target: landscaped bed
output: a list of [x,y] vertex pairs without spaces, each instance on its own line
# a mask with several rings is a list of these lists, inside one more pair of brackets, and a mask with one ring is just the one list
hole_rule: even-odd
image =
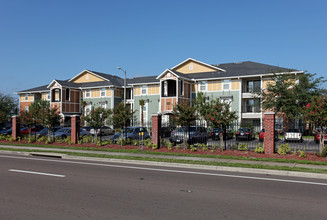
[[319,156],[319,154],[311,153],[306,153],[304,157],[300,157],[298,152],[292,152],[284,155],[280,155],[276,153],[271,155],[262,153],[255,153],[254,151],[228,150],[223,150],[219,148],[213,149],[209,147],[201,148],[199,147],[191,149],[187,149],[182,146],[178,147],[162,147],[158,149],[152,149],[151,147],[141,146],[125,145],[111,144],[107,144],[103,146],[99,146],[93,143],[85,143],[77,144],[61,143],[55,142],[46,144],[44,141],[38,142],[29,143],[29,140],[11,141],[1,140],[0,144],[9,145],[40,147],[57,148],[85,149],[88,150],[125,152],[140,153],[157,154],[190,156],[205,157],[212,157],[233,159],[248,160],[270,160],[284,162],[294,162],[298,161],[303,163],[311,161],[316,162],[326,162],[327,166],[327,158]]

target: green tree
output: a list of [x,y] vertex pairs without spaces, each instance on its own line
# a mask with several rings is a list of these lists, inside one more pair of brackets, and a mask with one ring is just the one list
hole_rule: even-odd
[[123,138],[124,132],[124,128],[129,124],[135,112],[131,110],[129,106],[123,104],[125,103],[120,103],[120,104],[114,107],[113,112],[112,119],[114,126],[120,128],[122,131],[122,140]]
[[[173,122],[177,125],[185,127],[184,132],[184,137],[188,136],[186,132],[188,131],[189,133],[188,135],[190,136],[190,128],[191,124],[195,122],[198,118],[198,115],[196,111],[196,108],[189,103],[191,102],[185,101],[178,103],[173,107],[173,113],[172,111],[173,117]],[[186,145],[186,138],[184,138],[184,145]]]
[[315,128],[319,128],[320,126],[320,141],[319,150],[321,154],[324,146],[324,141],[323,128],[327,126],[327,97],[325,93],[324,95],[318,96],[313,96],[310,102],[306,105],[301,108],[303,108],[302,112],[304,116],[305,120],[313,124]]
[[28,127],[29,131],[29,135],[31,138],[31,130],[32,126],[36,126],[40,119],[40,105],[41,101],[35,101],[30,105],[28,110],[24,111],[23,109],[20,114],[20,119],[22,123]]
[[196,100],[194,102],[194,106],[199,115],[199,118],[208,122],[206,116],[207,115],[210,113],[210,103],[205,100],[207,99],[204,93],[200,92],[198,94],[197,92]]
[[40,101],[36,102],[38,107],[35,108],[39,109],[37,111],[38,113],[37,122],[45,127],[49,128],[48,129],[48,140],[51,141],[51,132],[54,126],[58,125],[60,122],[61,117],[58,112],[58,109],[56,108],[51,108],[50,103],[49,101],[43,100],[38,100]]
[[11,113],[16,114],[18,114],[18,101],[14,98],[12,96],[6,95],[0,93],[0,124],[8,120],[8,116],[9,117]]
[[[230,111],[230,104],[225,102],[221,102],[219,98],[210,101],[208,108],[208,112],[204,116],[207,122],[209,122],[209,125],[213,127],[214,128],[222,128],[224,132],[224,135],[226,135],[226,128],[233,122],[238,118],[235,111]],[[220,137],[220,145],[222,146],[224,137]]]
[[271,110],[283,116],[287,119],[293,119],[301,117],[301,110],[302,106],[307,104],[313,96],[318,94],[322,91],[320,87],[326,81],[321,77],[316,79],[314,78],[315,74],[305,73],[296,75],[292,74],[285,74],[281,75],[275,74],[273,77],[273,83],[269,83],[266,88],[255,94],[260,96],[262,100],[262,108],[265,110]]
[[102,127],[105,123],[106,120],[108,120],[111,114],[112,113],[110,109],[105,109],[101,107],[97,107],[97,108],[92,107],[91,111],[86,115],[82,115],[82,120],[87,122],[87,123],[90,127],[94,129],[94,143],[97,143],[97,129]]

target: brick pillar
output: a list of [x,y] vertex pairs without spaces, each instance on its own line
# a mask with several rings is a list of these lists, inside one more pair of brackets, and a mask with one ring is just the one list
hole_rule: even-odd
[[80,127],[80,116],[76,115],[72,115],[74,116],[71,116],[71,141],[75,144],[77,144],[79,139]]
[[158,148],[160,148],[160,144],[161,128],[161,114],[153,114],[152,117],[152,142],[153,144],[157,144]]
[[264,138],[264,144],[265,154],[274,154],[275,150],[275,140],[274,136],[275,130],[275,113],[273,112],[268,112],[264,113],[264,127],[265,131]]
[[16,140],[20,133],[20,121],[18,117],[19,116],[13,116],[12,119],[12,137],[15,141]]

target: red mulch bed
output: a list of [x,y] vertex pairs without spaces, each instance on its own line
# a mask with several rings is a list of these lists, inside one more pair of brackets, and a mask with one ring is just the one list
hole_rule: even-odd
[[[190,149],[186,149],[182,148],[178,149],[174,148],[171,150],[165,147],[153,150],[152,148],[148,148],[144,145],[143,150],[146,151],[162,152],[169,153],[180,153],[194,155],[200,154],[209,155],[224,155],[240,157],[267,158],[287,159],[294,160],[303,160],[314,161],[327,162],[327,157],[321,157],[315,154],[311,153],[306,153],[306,158],[299,157],[299,154],[295,155],[293,153],[285,155],[274,154],[272,155],[255,153],[254,151],[246,151],[230,150],[226,150],[221,153],[219,149],[215,149],[213,153],[209,150],[205,151],[199,148],[195,151],[191,151]],[[138,146],[127,145],[123,146],[114,144],[109,144],[101,147],[95,144],[90,143],[86,144],[74,144],[70,145],[66,143],[52,143],[47,145],[70,147],[82,147],[93,148],[124,149],[139,149]],[[19,142],[0,141],[0,143],[23,144],[29,144],[27,140],[23,140]],[[46,145],[45,142],[36,142],[32,144]]]

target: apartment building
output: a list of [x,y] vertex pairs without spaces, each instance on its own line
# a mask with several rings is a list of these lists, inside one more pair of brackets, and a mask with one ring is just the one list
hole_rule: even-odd
[[[253,94],[258,91],[267,87],[267,84],[273,82],[272,77],[275,74],[300,74],[304,72],[250,61],[235,63],[228,63],[211,65],[191,58],[189,58],[173,67],[167,69],[158,75],[126,79],[126,102],[135,112],[133,122],[139,123],[143,111],[144,123],[150,121],[152,114],[159,113],[163,115],[163,123],[169,122],[173,107],[177,103],[185,100],[191,102],[195,99],[198,92],[204,93],[208,101],[217,98],[231,104],[231,110],[237,112],[239,123],[250,123],[259,129],[262,127],[263,112],[259,105],[260,99]],[[89,70],[85,70],[68,80],[54,80],[47,85],[17,92],[20,97],[20,110],[28,110],[28,106],[34,101],[40,99],[49,100],[52,106],[58,108],[64,121],[69,122],[71,115],[81,114],[81,100],[86,101],[85,112],[89,112],[92,106],[107,108],[112,108],[123,101],[124,93],[124,79],[120,77],[112,75]],[[140,99],[146,100],[143,108],[138,104]]]

